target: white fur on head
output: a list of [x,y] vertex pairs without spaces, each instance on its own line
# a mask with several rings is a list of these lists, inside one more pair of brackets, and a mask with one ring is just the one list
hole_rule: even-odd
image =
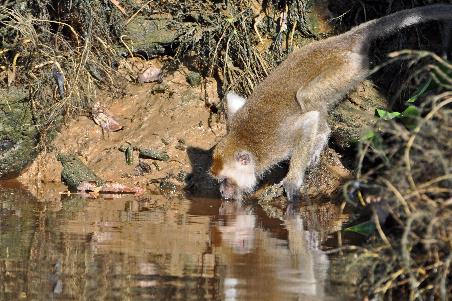
[[[244,192],[251,192],[254,188],[257,182],[257,178],[255,172],[255,167],[254,162],[249,153],[244,151],[239,153],[233,161],[226,165],[224,167],[220,174],[220,177],[224,177],[233,180],[240,190]],[[242,157],[242,156],[246,154],[250,160],[244,164]]]
[[228,118],[232,118],[238,110],[239,110],[243,107],[246,102],[245,98],[236,94],[235,92],[231,91],[226,94],[227,108]]

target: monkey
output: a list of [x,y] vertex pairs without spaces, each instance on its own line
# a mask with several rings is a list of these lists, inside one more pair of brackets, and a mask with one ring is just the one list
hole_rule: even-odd
[[290,159],[288,172],[281,183],[289,202],[299,202],[301,197],[300,189],[303,183],[306,170],[316,164],[329,139],[330,128],[326,120],[328,112],[351,90],[370,73],[368,54],[371,41],[394,33],[398,30],[415,24],[432,20],[452,20],[452,4],[436,4],[399,11],[384,17],[366,22],[342,34],[311,43],[294,51],[258,85],[248,99],[231,92],[226,93],[227,133],[213,149],[210,173],[220,184],[220,193],[224,199],[241,199],[243,195],[253,192],[258,181],[268,171],[279,162]]

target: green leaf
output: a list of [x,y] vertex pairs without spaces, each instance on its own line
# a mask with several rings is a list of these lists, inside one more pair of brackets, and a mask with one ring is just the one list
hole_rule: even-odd
[[420,115],[420,113],[416,106],[410,105],[401,113],[401,117],[407,117],[405,118],[412,117],[419,117]]
[[372,130],[368,130],[367,133],[366,131],[362,137],[362,140],[367,141],[371,141],[376,135],[376,133]]
[[383,109],[376,109],[377,113],[377,114],[381,119],[386,120],[390,120],[398,117],[402,114],[399,112],[389,112]]
[[420,117],[420,112],[416,106],[410,105],[403,111],[401,115],[401,119],[404,125],[409,129],[414,129],[417,125],[419,115]]
[[425,84],[418,89],[413,96],[408,99],[407,101],[408,103],[412,103],[414,102],[421,96],[426,92],[432,81],[432,78],[430,77]]
[[350,227],[344,229],[344,231],[349,232],[353,232],[358,233],[363,235],[368,236],[373,233],[376,229],[376,227],[373,221],[370,220]]

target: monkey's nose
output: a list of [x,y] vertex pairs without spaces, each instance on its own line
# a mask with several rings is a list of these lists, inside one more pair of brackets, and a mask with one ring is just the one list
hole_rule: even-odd
[[226,200],[230,199],[231,198],[229,194],[225,192],[225,189],[221,187],[220,188],[220,193],[222,198]]
[[228,200],[233,198],[234,194],[234,193],[233,189],[232,189],[227,186],[222,184],[221,186],[220,184],[220,193],[223,199]]

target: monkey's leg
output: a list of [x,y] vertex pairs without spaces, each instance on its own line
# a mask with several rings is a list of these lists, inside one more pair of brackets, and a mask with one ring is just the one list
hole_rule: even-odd
[[317,163],[319,157],[328,140],[330,131],[329,127],[326,120],[328,108],[342,99],[349,90],[355,86],[357,82],[364,78],[367,73],[366,62],[366,58],[360,54],[350,52],[342,57],[339,64],[336,63],[335,67],[325,70],[314,79],[298,89],[296,98],[304,114],[300,117],[301,119],[298,124],[295,145],[292,155],[288,174],[283,181],[283,184],[288,200],[292,202],[300,199],[300,188],[303,183],[306,170],[309,166]]
[[308,164],[308,167],[317,165],[318,162],[321,154],[328,142],[331,130],[326,120],[326,115],[321,115],[320,117],[318,131],[316,138],[313,145],[312,154],[310,160]]
[[301,116],[300,125],[296,136],[295,147],[292,154],[288,173],[283,181],[283,185],[289,202],[296,202],[300,200],[300,188],[303,183],[306,170],[309,166],[316,163],[320,154],[327,143],[330,130],[326,122],[324,114],[322,114],[318,111],[311,111]]

